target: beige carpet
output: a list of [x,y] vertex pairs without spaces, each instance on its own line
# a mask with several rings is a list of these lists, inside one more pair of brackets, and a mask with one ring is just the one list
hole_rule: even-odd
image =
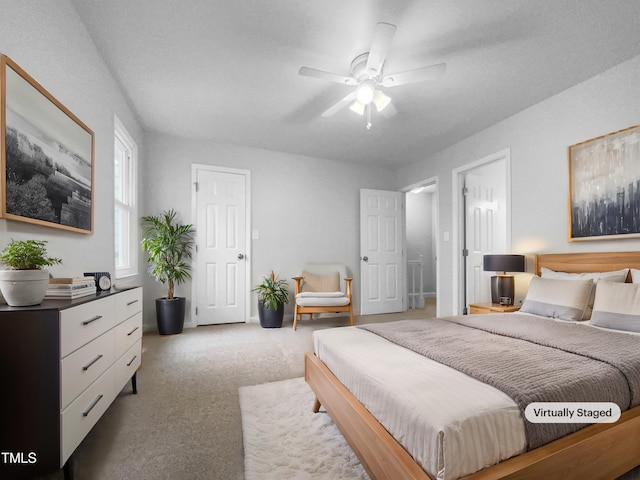
[[353,452],[329,416],[324,412],[312,413],[312,407],[315,396],[302,377],[254,386],[240,387],[239,392],[243,431],[245,458],[245,480],[286,480],[315,479],[365,480],[369,478]]

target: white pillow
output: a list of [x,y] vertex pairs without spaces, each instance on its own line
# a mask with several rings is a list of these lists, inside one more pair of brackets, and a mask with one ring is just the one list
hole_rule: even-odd
[[520,311],[524,313],[530,313],[546,317],[577,321],[582,320],[593,286],[593,279],[577,280],[566,280],[542,278],[537,276],[532,278],[527,294]]
[[636,332],[640,332],[640,284],[628,283],[621,284],[603,281],[598,284],[592,316],[589,323],[601,327]]
[[632,283],[636,284],[640,284],[640,270],[636,269],[630,269],[632,278]]
[[[578,280],[593,279],[594,287],[589,298],[582,320],[587,320],[591,317],[598,281],[603,280],[612,282],[625,283],[629,269],[623,269],[615,271],[580,273],[575,273],[559,272],[543,267],[541,269],[541,277],[553,279],[574,280]],[[640,278],[640,270],[639,273]]]

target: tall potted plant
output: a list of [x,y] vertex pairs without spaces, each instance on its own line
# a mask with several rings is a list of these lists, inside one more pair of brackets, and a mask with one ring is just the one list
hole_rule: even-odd
[[260,323],[263,328],[278,328],[282,327],[284,312],[284,304],[289,302],[288,293],[288,285],[285,280],[276,278],[273,270],[270,275],[264,277],[261,283],[256,286],[253,290],[258,293],[258,310]]
[[9,270],[0,270],[0,292],[9,306],[28,306],[40,304],[45,296],[48,285],[49,273],[44,267],[61,263],[61,259],[48,256],[46,250],[46,241],[30,240],[13,240],[0,254],[0,263],[9,267]]
[[177,212],[171,209],[160,214],[142,217],[142,223],[144,228],[143,239],[141,245],[143,250],[147,252],[148,271],[151,276],[168,288],[166,296],[156,299],[156,316],[159,333],[163,335],[181,333],[184,325],[186,300],[184,297],[174,297],[174,286],[182,283],[191,278],[190,272],[191,266],[185,261],[191,258],[194,243],[193,236],[194,230],[192,224],[184,224],[176,220]]

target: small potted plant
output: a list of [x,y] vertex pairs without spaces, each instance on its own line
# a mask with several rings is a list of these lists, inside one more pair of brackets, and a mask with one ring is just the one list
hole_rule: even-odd
[[284,312],[284,304],[289,302],[288,291],[288,285],[285,280],[276,278],[273,270],[270,275],[263,277],[263,281],[252,290],[258,292],[258,310],[260,323],[263,328],[278,328],[282,327]]
[[47,256],[46,247],[46,241],[30,240],[16,240],[12,239],[10,243],[0,254],[0,264],[7,266],[8,270],[0,270],[0,289],[8,306],[28,306],[40,304],[45,296],[48,285],[49,273],[45,267],[61,263],[61,259]]
[[166,296],[156,299],[156,316],[159,333],[163,335],[181,333],[184,325],[186,301],[185,297],[174,297],[174,286],[182,283],[191,278],[190,272],[191,267],[185,260],[191,258],[194,241],[192,236],[195,231],[191,224],[183,224],[176,220],[177,212],[171,209],[156,215],[146,216],[141,219],[144,227],[143,239],[141,245],[143,250],[148,253],[147,261],[149,265],[148,270],[149,274],[168,288]]

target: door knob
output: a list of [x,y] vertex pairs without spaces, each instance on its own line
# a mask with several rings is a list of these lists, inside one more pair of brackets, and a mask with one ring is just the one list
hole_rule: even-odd
[[362,260],[366,262],[368,261],[368,257],[367,256],[363,256],[365,257],[362,257]]
[[244,258],[244,255],[240,253],[237,258],[241,260],[242,259]]

